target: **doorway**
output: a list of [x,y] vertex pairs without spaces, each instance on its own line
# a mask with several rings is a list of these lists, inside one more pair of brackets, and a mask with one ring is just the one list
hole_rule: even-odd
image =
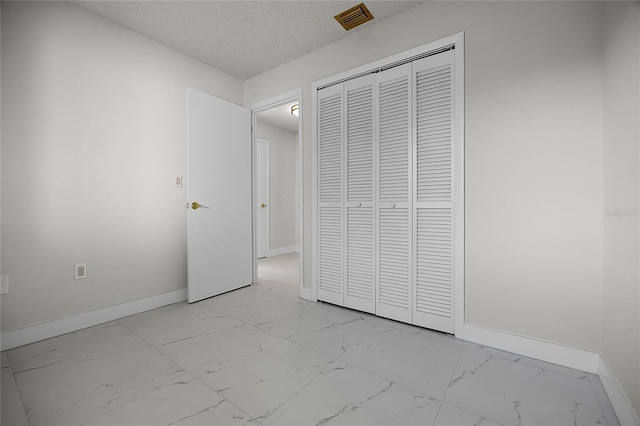
[[254,163],[254,215],[255,219],[254,236],[255,257],[254,280],[258,286],[264,286],[266,290],[290,297],[299,297],[302,291],[303,263],[302,222],[302,180],[301,119],[299,115],[302,90],[298,89],[252,105],[253,117]]

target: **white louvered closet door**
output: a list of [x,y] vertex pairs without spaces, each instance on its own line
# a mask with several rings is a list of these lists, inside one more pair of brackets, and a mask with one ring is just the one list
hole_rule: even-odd
[[412,298],[412,257],[411,188],[411,99],[410,90],[411,63],[381,72],[377,74],[378,110],[378,151],[376,192],[377,196],[377,282],[376,315],[406,322],[412,322],[413,303]]
[[339,305],[343,305],[343,237],[344,233],[343,204],[343,105],[342,84],[318,91],[318,178],[319,200],[318,258],[319,262],[318,277],[318,299]]
[[422,326],[450,333],[454,331],[454,300],[453,285],[454,281],[453,210],[456,189],[453,184],[454,169],[453,132],[453,52],[449,51],[414,62],[412,76],[415,87],[415,144],[414,219],[416,223],[415,285],[413,323]]
[[375,121],[374,100],[375,74],[344,82],[345,110],[345,161],[346,193],[345,212],[346,230],[344,306],[366,312],[375,313],[374,244],[375,240],[374,229],[374,145],[375,141],[374,126]]

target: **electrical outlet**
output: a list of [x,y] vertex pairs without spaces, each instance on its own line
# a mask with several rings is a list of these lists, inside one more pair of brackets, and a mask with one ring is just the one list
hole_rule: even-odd
[[75,264],[75,278],[76,280],[83,279],[87,278],[87,269],[86,264]]
[[9,293],[9,276],[7,275],[1,275],[0,278],[0,294],[5,294]]

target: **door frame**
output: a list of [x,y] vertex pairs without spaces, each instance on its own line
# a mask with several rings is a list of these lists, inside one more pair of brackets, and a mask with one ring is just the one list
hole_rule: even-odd
[[[298,157],[297,159],[298,167],[296,179],[298,183],[297,198],[299,205],[296,212],[298,224],[299,276],[300,298],[311,300],[312,289],[304,287],[304,261],[305,257],[304,250],[304,193],[303,178],[304,174],[303,165],[303,118],[304,114],[303,93],[303,87],[298,88],[252,104],[248,107],[252,110],[252,164],[254,188],[253,194],[254,202],[254,218],[257,214],[256,173],[256,160],[255,156],[257,139],[256,131],[257,125],[257,114],[261,112],[281,105],[290,102],[297,101],[300,107],[301,114],[298,119]],[[254,253],[253,282],[257,282],[257,260],[256,256],[257,250],[256,238],[257,234],[256,221],[253,222],[253,243]]]
[[455,217],[454,222],[454,243],[455,247],[454,264],[455,278],[453,286],[454,294],[454,312],[455,336],[464,339],[465,312],[464,223],[464,133],[465,129],[464,78],[464,31],[455,34],[338,74],[313,82],[311,92],[312,98],[311,103],[312,107],[311,174],[312,199],[311,214],[311,227],[314,255],[311,260],[312,273],[311,286],[311,301],[317,301],[318,293],[318,268],[317,253],[319,252],[318,187],[318,142],[317,138],[318,126],[318,89],[324,87],[342,82],[405,62],[409,59],[432,52],[436,52],[449,46],[454,46],[454,75],[453,79],[455,88],[454,137],[454,147],[455,163],[459,165],[453,177],[456,185],[459,189],[458,197],[454,202]]
[[[265,223],[266,221],[265,230],[265,257],[269,257],[270,253],[270,221],[269,212],[270,198],[269,187],[270,183],[269,152],[269,141],[261,138],[256,138],[256,160],[257,158],[257,144],[262,142],[265,146],[265,202],[267,205],[265,212]],[[257,215],[258,209],[257,205],[258,201],[257,196],[257,173],[255,173],[256,179],[256,195],[255,193],[256,198],[254,202],[256,205],[255,210],[256,208],[256,246],[255,257],[257,258],[258,251],[257,248]],[[255,170],[257,171],[257,161],[256,166]]]

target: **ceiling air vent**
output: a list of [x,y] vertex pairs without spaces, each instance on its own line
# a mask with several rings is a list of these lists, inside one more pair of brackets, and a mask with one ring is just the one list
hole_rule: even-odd
[[342,26],[347,31],[375,18],[374,17],[363,3],[362,3],[335,16],[335,18]]

